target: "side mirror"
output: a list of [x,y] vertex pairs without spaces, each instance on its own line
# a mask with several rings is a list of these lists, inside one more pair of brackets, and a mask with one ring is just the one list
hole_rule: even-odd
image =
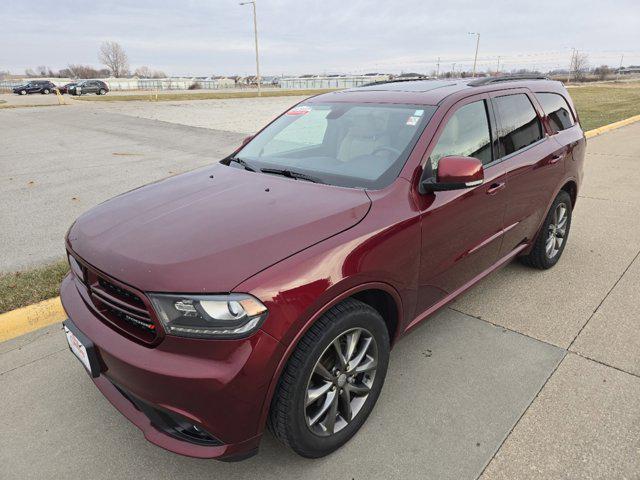
[[429,192],[464,189],[477,186],[482,184],[484,180],[484,173],[482,161],[472,157],[454,156],[448,156],[440,159],[438,163],[437,177],[423,178],[420,180],[419,191],[424,194]]
[[242,142],[241,146],[243,147],[253,139],[254,135],[250,135],[246,137],[242,140]]

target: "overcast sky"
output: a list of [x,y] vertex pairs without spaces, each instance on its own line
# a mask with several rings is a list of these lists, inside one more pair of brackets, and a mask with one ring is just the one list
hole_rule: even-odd
[[[443,70],[449,70],[455,61],[457,70],[471,67],[476,39],[469,32],[481,32],[479,69],[495,68],[498,55],[507,69],[568,67],[572,46],[587,53],[592,65],[619,63],[621,54],[625,55],[624,64],[640,64],[640,0],[539,0],[535,1],[389,0],[257,0],[262,70],[265,75],[313,73],[347,73],[419,71],[427,73],[434,69],[439,55]],[[230,0],[0,0],[0,69],[22,74],[25,68],[46,65],[58,70],[70,63],[90,64],[98,68],[97,50],[102,41],[118,41],[128,53],[132,70],[144,64],[174,75],[249,74],[254,72],[253,28],[251,8]]]

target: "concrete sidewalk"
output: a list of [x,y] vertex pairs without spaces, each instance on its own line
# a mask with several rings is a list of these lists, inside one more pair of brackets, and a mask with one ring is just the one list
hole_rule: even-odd
[[589,140],[585,181],[575,210],[569,242],[560,263],[552,270],[541,272],[514,263],[495,273],[399,343],[392,355],[388,378],[379,403],[364,428],[344,448],[324,459],[308,460],[295,456],[266,434],[259,455],[243,463],[231,464],[183,458],[153,446],[104,399],[67,349],[63,333],[55,326],[0,344],[0,390],[4,404],[0,414],[0,478],[138,479],[205,478],[235,479],[365,478],[475,479],[638,478],[640,474],[640,185],[636,172],[640,149],[640,123]]

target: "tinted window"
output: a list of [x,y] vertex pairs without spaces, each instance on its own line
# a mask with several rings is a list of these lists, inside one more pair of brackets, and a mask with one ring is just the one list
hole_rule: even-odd
[[574,125],[573,118],[566,100],[561,95],[553,93],[535,93],[545,113],[548,117],[552,127],[556,131],[561,131]]
[[492,162],[492,154],[489,125],[485,102],[479,101],[461,107],[451,116],[441,134],[435,147],[430,156],[431,163],[434,173],[437,169],[437,164],[442,157],[449,156],[465,156],[477,158],[484,164]]
[[494,102],[499,120],[500,127],[498,133],[503,156],[508,155],[536,142],[542,138],[542,128],[534,108],[528,97],[522,93],[517,95],[503,96],[495,98]]

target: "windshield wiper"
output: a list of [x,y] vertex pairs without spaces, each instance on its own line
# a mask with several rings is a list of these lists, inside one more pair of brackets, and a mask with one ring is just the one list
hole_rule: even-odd
[[254,172],[260,170],[256,167],[247,162],[247,161],[236,156],[237,157],[232,157],[228,160],[235,162],[242,166],[247,170]]
[[304,180],[314,183],[325,183],[319,177],[311,176],[301,172],[293,171],[289,169],[264,168],[259,170],[264,173],[280,175],[290,178]]

